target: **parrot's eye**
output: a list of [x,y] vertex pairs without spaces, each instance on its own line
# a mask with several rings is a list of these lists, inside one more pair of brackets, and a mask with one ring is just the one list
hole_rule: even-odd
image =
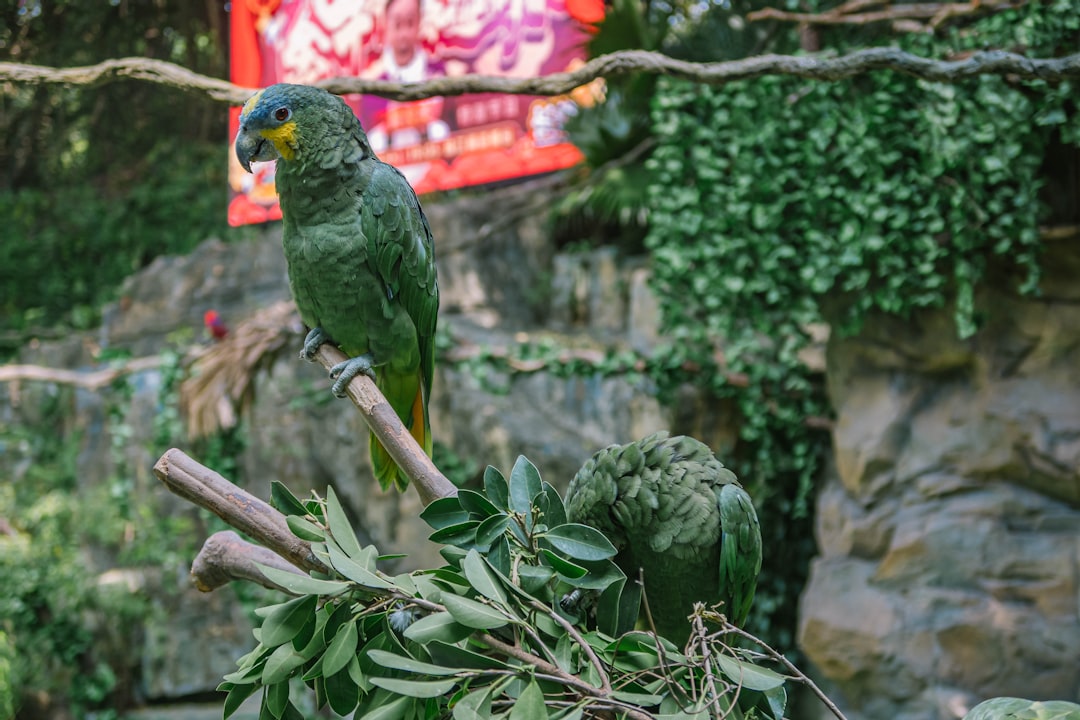
[[277,121],[283,122],[289,119],[291,113],[289,109],[285,107],[281,107],[274,112],[274,116]]

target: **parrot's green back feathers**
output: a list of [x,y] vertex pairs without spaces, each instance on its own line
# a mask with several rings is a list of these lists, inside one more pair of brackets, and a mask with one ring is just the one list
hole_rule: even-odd
[[636,578],[640,569],[644,573],[646,601],[659,633],[675,641],[686,640],[690,627],[687,619],[694,602],[714,603],[724,601],[723,610],[732,622],[742,626],[750,609],[761,564],[761,535],[754,506],[732,472],[717,461],[707,446],[691,438],[657,433],[637,442],[603,449],[587,461],[571,482],[567,495],[567,510],[570,521],[588,524],[604,532],[620,552],[615,560],[630,578]]
[[[350,357],[368,356],[380,390],[419,445],[430,455],[432,445],[428,409],[434,369],[434,339],[439,301],[432,234],[416,195],[400,172],[376,158],[354,113],[341,98],[311,86],[275,85],[255,95],[243,108],[235,149],[245,168],[253,160],[277,159],[276,184],[283,216],[283,244],[288,265],[290,287],[304,324],[321,330]],[[374,437],[370,442],[373,470],[382,487],[405,487],[407,479]]]

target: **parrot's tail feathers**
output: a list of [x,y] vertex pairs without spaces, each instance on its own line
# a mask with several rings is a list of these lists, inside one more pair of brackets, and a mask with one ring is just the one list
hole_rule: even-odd
[[[372,433],[369,440],[370,455],[374,474],[384,491],[395,485],[402,492],[408,487],[409,478],[397,465],[383,446]],[[422,383],[418,383],[414,398],[406,416],[402,418],[409,427],[410,434],[427,455],[431,457],[433,444],[426,399]]]
[[369,437],[369,449],[373,472],[381,487],[385,492],[392,486],[396,486],[398,490],[403,491],[407,488],[408,478],[399,468],[388,452],[372,433]]
[[430,429],[430,422],[427,408],[428,404],[425,395],[423,384],[419,384],[411,407],[411,422],[410,433],[427,455],[431,457],[433,449],[433,441]]

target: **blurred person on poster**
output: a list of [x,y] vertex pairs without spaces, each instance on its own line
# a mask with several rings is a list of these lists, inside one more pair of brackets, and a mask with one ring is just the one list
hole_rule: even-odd
[[[421,39],[422,19],[422,0],[387,0],[383,14],[382,35],[382,52],[361,75],[366,78],[399,82],[419,82],[446,74],[444,65],[430,56],[423,46]],[[443,98],[437,97],[408,103],[403,103],[373,98],[368,99],[368,111],[378,119],[367,131],[370,143],[376,154],[390,149],[396,150],[444,140],[450,135],[450,127],[442,118]],[[414,185],[427,173],[429,163],[419,163],[414,166],[400,168]]]

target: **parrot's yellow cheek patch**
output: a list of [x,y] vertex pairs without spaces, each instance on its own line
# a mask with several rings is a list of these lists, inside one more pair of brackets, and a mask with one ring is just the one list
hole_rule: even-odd
[[287,122],[276,128],[261,130],[260,135],[273,143],[278,153],[286,160],[292,160],[295,155],[296,147],[296,140],[295,136],[296,126],[296,122]]

